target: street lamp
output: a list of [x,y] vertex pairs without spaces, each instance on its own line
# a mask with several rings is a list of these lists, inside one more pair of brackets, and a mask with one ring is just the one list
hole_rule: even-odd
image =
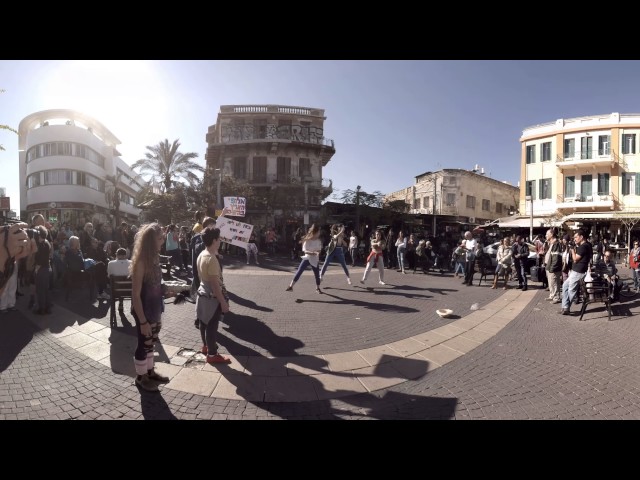
[[533,241],[533,197],[529,195],[528,194],[525,198],[526,201],[530,201],[530,241]]
[[360,225],[359,224],[360,220],[359,211],[359,199],[361,187],[359,184],[356,189],[355,210],[356,217],[355,220],[355,229],[358,233],[359,235],[359,229]]
[[214,171],[219,172],[218,177],[217,189],[216,202],[216,210],[222,210],[221,194],[222,172],[221,168],[216,168]]

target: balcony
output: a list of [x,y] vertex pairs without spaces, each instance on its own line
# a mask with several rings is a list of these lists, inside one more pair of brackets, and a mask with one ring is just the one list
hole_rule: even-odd
[[[279,125],[267,124],[264,128],[256,127],[252,124],[239,125],[227,124],[221,126],[220,143],[225,144],[280,143],[297,143],[327,147],[335,150],[335,144],[333,140],[325,137],[323,131],[322,127],[303,125]],[[210,145],[218,143],[211,140]]]
[[565,152],[563,156],[558,155],[556,159],[556,166],[561,169],[576,168],[587,166],[587,167],[608,166],[612,168],[616,163],[620,161],[618,155],[613,151],[609,149],[595,149],[597,150],[592,150],[577,152]]
[[452,205],[443,205],[440,209],[440,214],[445,215],[458,215],[458,209],[456,205]]
[[556,202],[556,209],[579,211],[584,211],[591,210],[591,211],[607,209],[608,210],[616,210],[619,206],[619,200],[615,194],[611,193],[607,194],[585,195],[579,193],[574,195],[558,195]]

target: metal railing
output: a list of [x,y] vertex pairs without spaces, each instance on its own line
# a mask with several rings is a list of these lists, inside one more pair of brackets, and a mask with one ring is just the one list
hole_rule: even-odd
[[618,157],[616,153],[609,148],[605,148],[601,149],[595,149],[582,151],[564,152],[562,156],[557,154],[556,158],[556,162],[560,163],[569,161],[590,160],[606,160],[617,161]]
[[618,202],[618,197],[612,192],[607,193],[587,194],[578,193],[571,195],[558,194],[556,201],[558,203],[585,202],[604,202],[613,201],[614,203]]

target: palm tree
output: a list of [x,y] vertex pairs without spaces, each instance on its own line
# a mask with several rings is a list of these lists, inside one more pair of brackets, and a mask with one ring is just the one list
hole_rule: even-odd
[[186,180],[191,185],[200,179],[194,172],[204,173],[204,168],[192,160],[198,157],[198,154],[192,152],[184,154],[177,151],[180,146],[179,140],[176,140],[170,145],[167,138],[156,145],[146,147],[148,151],[145,155],[146,158],[136,161],[131,167],[133,169],[139,168],[141,173],[150,173],[153,179],[158,181],[161,185],[164,193],[168,192],[176,181],[181,178]]
[[113,212],[115,219],[115,227],[117,228],[120,224],[120,190],[119,185],[122,180],[123,174],[119,169],[115,175],[106,175],[106,181],[109,185],[105,189],[105,199],[110,208],[110,213]]

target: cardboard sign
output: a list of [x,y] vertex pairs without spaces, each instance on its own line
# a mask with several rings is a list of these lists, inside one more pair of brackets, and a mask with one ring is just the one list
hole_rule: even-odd
[[244,217],[246,210],[246,199],[243,197],[224,197],[224,206],[227,210],[226,215]]
[[245,249],[252,233],[254,226],[243,222],[224,217],[219,217],[216,223],[216,227],[220,229],[220,237],[221,241],[235,245]]

